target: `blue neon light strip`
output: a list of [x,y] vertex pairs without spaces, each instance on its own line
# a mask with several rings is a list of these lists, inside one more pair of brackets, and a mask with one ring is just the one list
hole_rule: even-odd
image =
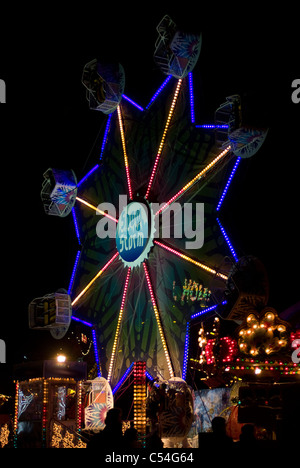
[[127,96],[123,94],[122,97],[138,109],[142,111],[144,111],[144,109],[139,105]]
[[195,128],[199,128],[212,129],[227,129],[230,127],[226,124],[219,125],[211,124],[204,124],[200,125],[195,125]]
[[132,362],[128,369],[126,371],[123,376],[119,381],[112,391],[113,395],[116,392],[129,376],[133,368],[134,363]]
[[[110,126],[112,115],[113,114],[109,114],[108,117],[104,133],[104,135],[101,147],[99,159],[101,161],[102,159],[106,143],[108,138],[108,134]],[[99,164],[96,164],[82,179],[78,182],[77,187],[80,187],[81,184],[86,181],[91,174],[99,168]]]
[[193,319],[197,317],[210,311],[215,310],[218,306],[218,304],[215,305],[200,311],[192,315],[190,318]]
[[100,377],[101,377],[100,367],[99,356],[97,342],[96,332],[94,328],[92,330],[93,339],[94,351],[97,367],[97,376]]
[[98,169],[99,165],[100,164],[97,164],[78,182],[77,187],[79,187],[93,172]]
[[237,263],[238,259],[238,258],[234,249],[227,234],[220,221],[217,217],[216,219],[219,225],[221,231],[228,246],[232,255]]
[[93,327],[93,324],[90,323],[76,317],[72,315],[72,320],[74,320],[83,324],[90,327]]
[[154,378],[146,369],[146,373],[145,371],[146,375],[146,376],[149,380],[153,381],[154,379]]
[[167,84],[171,79],[172,77],[172,75],[169,75],[158,89],[151,99],[149,103],[146,107],[147,110],[150,106],[155,100]]
[[190,322],[187,322],[186,333],[185,340],[184,353],[183,362],[183,366],[182,377],[184,381],[186,378],[187,369],[188,359],[189,346],[190,330]]
[[76,211],[75,213],[75,209],[73,206],[72,210],[72,214],[75,230],[76,235],[79,245],[81,244],[80,236],[79,232],[79,228],[77,220]]
[[73,285],[76,272],[77,269],[80,256],[80,250],[78,250],[75,261],[72,272],[69,284],[68,290],[68,294],[70,295],[72,290]]
[[103,155],[106,143],[107,143],[108,135],[109,130],[112,117],[113,114],[109,114],[108,117],[105,130],[104,133],[102,144],[101,147],[100,156],[99,158],[101,162]]
[[193,123],[195,122],[194,105],[194,101],[193,84],[193,77],[191,71],[188,75],[189,83],[190,105],[191,119],[191,123]]
[[97,366],[97,376],[100,377],[101,377],[100,366],[98,349],[97,342],[96,332],[93,324],[90,323],[76,317],[72,315],[72,319],[85,325],[92,328],[92,334],[94,350],[94,353]]
[[[187,322],[184,352],[182,377],[184,381],[186,378],[187,371],[188,357],[189,349],[190,329],[190,322]],[[206,313],[216,309],[219,305],[220,304],[215,304],[217,305],[212,306],[192,315],[190,319],[193,319]],[[224,305],[228,302],[227,301],[223,301],[220,305]]]
[[240,162],[241,158],[239,157],[238,157],[233,168],[231,173],[229,177],[225,187],[219,201],[217,206],[216,211],[219,211],[226,195],[229,187],[232,181],[234,175]]

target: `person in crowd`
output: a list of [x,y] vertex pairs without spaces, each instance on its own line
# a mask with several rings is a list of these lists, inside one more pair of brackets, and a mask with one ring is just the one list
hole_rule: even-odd
[[255,435],[254,426],[253,424],[246,424],[242,426],[239,440],[239,444],[242,446],[246,446],[250,447],[254,445],[256,443],[256,439]]
[[132,420],[130,423],[130,427],[125,431],[123,440],[125,447],[129,449],[134,448],[139,448],[140,446],[138,438],[138,433],[137,429],[134,428],[134,423]]
[[158,423],[157,423],[153,425],[153,427],[151,433],[146,436],[146,448],[151,451],[157,451],[165,447],[164,446],[164,445],[159,434],[159,427]]
[[229,437],[226,433],[226,422],[224,418],[222,417],[214,417],[211,423],[212,427],[213,439],[220,445],[229,447],[233,445],[233,441],[231,437]]
[[124,437],[122,431],[122,411],[118,408],[111,408],[107,413],[105,421],[105,428],[101,431],[93,436],[87,445],[87,448],[91,448],[102,449],[105,451],[115,450],[119,450],[124,448]]

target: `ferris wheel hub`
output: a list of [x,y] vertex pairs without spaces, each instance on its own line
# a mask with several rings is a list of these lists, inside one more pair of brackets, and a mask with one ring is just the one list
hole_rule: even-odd
[[124,266],[133,267],[139,266],[143,261],[147,259],[150,251],[153,245],[153,240],[155,231],[154,220],[154,215],[150,204],[145,199],[141,199],[137,199],[132,201],[124,207],[119,218],[116,233],[116,244],[120,257],[124,264]]

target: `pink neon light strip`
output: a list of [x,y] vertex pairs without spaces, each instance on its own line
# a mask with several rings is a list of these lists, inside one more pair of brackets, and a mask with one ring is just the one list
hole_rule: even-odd
[[109,366],[108,375],[107,380],[110,381],[112,373],[115,360],[120,331],[123,315],[125,304],[126,297],[128,289],[129,282],[129,278],[131,273],[131,268],[128,268],[124,286],[123,294],[118,319],[117,325],[115,333],[114,341],[112,349],[111,358]]
[[169,206],[172,203],[176,200],[189,189],[197,182],[211,169],[220,161],[224,158],[231,149],[230,145],[215,158],[201,171],[189,182],[180,190],[167,202],[155,213],[155,217],[156,216]]
[[72,306],[78,302],[78,301],[92,285],[102,274],[115,260],[119,255],[119,252],[116,252],[106,264],[105,264],[88,284],[73,301],[72,304]]
[[226,281],[228,278],[227,276],[221,273],[220,273],[204,264],[197,261],[173,248],[170,247],[154,239],[154,243],[160,247],[166,250],[191,263],[192,263],[202,269],[213,275],[215,275]]
[[150,294],[151,301],[153,306],[155,316],[157,324],[165,355],[170,375],[170,377],[174,377],[174,372],[172,366],[171,360],[169,354],[166,341],[163,330],[158,309],[153,291],[152,285],[150,277],[147,266],[145,262],[143,262],[143,265],[145,273],[146,280]]
[[128,159],[126,147],[125,137],[121,112],[120,106],[117,107],[117,108],[119,124],[122,145],[124,157],[125,166],[129,195],[130,199],[132,199],[132,190],[130,176]]
[[157,169],[164,145],[168,129],[173,115],[176,103],[179,93],[182,82],[182,79],[179,79],[175,90],[172,102],[170,108],[168,116],[163,133],[159,147],[156,157],[151,175],[148,186],[145,198],[147,199],[149,195],[151,188]]

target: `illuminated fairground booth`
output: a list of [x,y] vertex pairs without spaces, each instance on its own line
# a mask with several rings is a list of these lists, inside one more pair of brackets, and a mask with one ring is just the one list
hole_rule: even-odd
[[78,362],[47,360],[47,361],[22,364],[15,367],[16,388],[15,401],[14,432],[14,443],[16,447],[47,448],[85,448],[90,434],[96,433],[104,428],[107,411],[114,406],[113,394],[109,384],[106,379],[99,377],[92,380],[87,380],[87,367],[85,362]]
[[[58,416],[60,403],[65,405],[72,392],[76,397],[73,427],[77,430],[97,431],[103,429],[105,412],[115,403],[133,420],[143,447],[147,444],[147,433],[156,427],[166,446],[196,444],[197,433],[210,430],[211,414],[224,415],[239,424],[247,420],[243,413],[243,391],[239,384],[264,377],[295,380],[299,375],[298,364],[291,361],[291,339],[299,332],[268,306],[268,279],[261,261],[250,256],[240,258],[229,236],[225,205],[228,201],[231,182],[246,159],[260,152],[268,132],[268,128],[258,128],[245,121],[242,97],[237,94],[224,97],[207,121],[199,109],[194,91],[199,80],[199,67],[202,35],[181,31],[168,15],[158,23],[154,60],[163,77],[156,91],[141,104],[124,94],[126,73],[121,65],[107,65],[96,59],[85,64],[82,77],[89,108],[97,114],[103,130],[97,153],[90,157],[91,166],[82,174],[52,168],[45,171],[41,197],[46,214],[61,217],[70,215],[78,245],[68,287],[32,301],[29,312],[31,329],[50,330],[52,337],[62,341],[68,337],[70,322],[81,324],[92,331],[91,345],[95,358],[95,371],[90,381],[83,383],[83,376],[69,383],[46,378],[18,380],[17,395],[16,430],[20,432],[25,415],[40,415],[33,425],[43,434],[48,444],[51,419]],[[84,408],[79,425],[79,387],[87,387]],[[55,427],[56,441],[60,440],[60,427]],[[237,415],[238,400],[241,404]]]
[[226,418],[228,434],[235,440],[239,440],[243,424],[252,424],[255,428],[257,438],[265,440],[292,440],[292,427],[291,422],[299,411],[298,395],[300,390],[300,358],[299,353],[300,337],[299,318],[300,304],[281,314],[268,305],[268,282],[266,273],[262,265],[256,258],[248,257],[239,260],[229,276],[226,303],[217,308],[217,315],[209,311],[193,324],[192,338],[194,346],[190,354],[190,368],[198,387],[203,388],[196,395],[197,433],[206,432],[211,427],[211,418],[220,414]]
[[22,364],[15,367],[16,390],[15,399],[14,434],[14,443],[17,448],[43,448],[85,445],[78,435],[81,429],[82,407],[82,385],[86,378],[86,362],[59,362],[55,360]]

